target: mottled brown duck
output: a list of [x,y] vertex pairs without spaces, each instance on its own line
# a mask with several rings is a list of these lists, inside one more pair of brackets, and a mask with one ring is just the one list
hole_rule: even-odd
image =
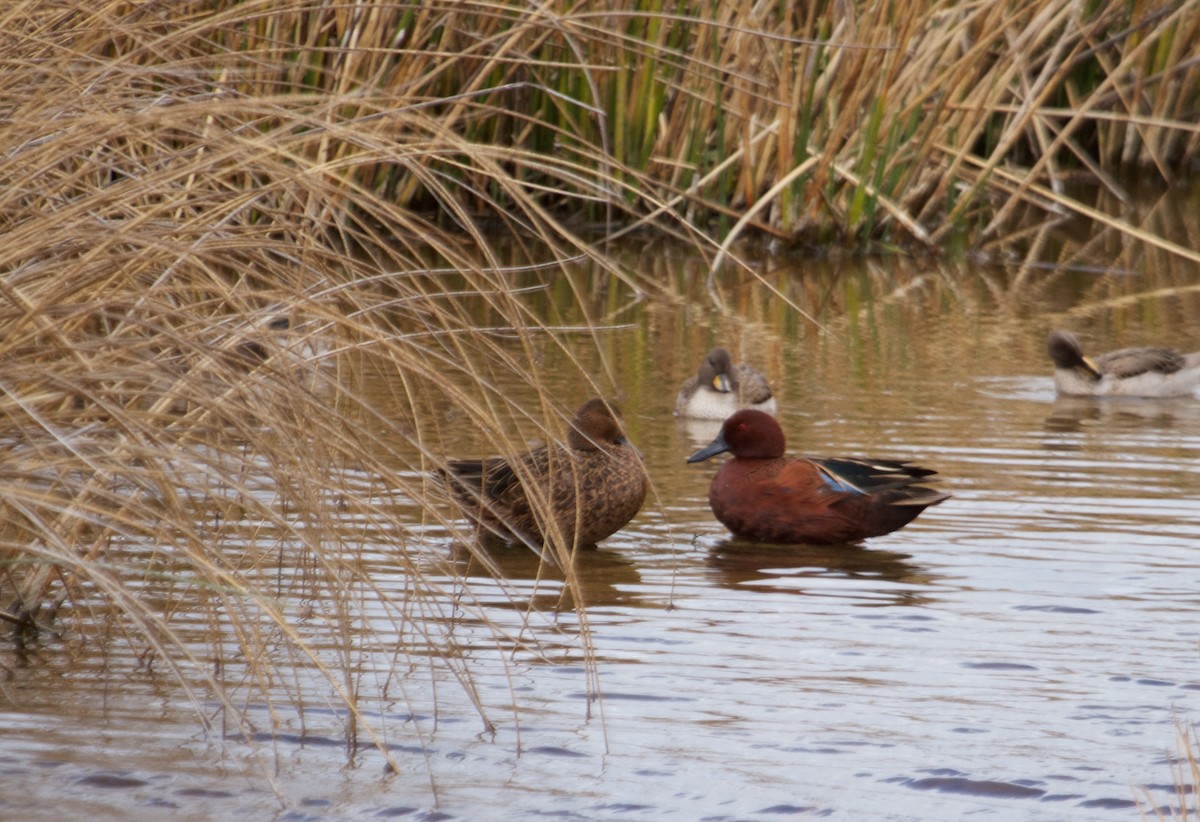
[[546,535],[557,528],[567,545],[592,546],[624,527],[641,509],[647,490],[647,477],[640,453],[625,437],[619,409],[603,399],[591,399],[578,409],[570,425],[566,445],[553,443],[533,450],[513,460],[502,457],[450,461],[443,475],[467,517],[482,530],[499,537],[544,544]]

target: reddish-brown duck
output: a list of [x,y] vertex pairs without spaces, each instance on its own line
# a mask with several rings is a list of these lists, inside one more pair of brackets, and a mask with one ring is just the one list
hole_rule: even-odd
[[913,520],[925,508],[948,499],[948,495],[923,486],[936,472],[903,462],[849,458],[824,458],[785,456],[785,436],[775,418],[758,410],[741,410],[727,419],[715,441],[687,459],[690,464],[729,450],[734,457],[719,468],[710,488],[709,501],[716,518],[738,537],[773,543],[851,543],[896,531]]

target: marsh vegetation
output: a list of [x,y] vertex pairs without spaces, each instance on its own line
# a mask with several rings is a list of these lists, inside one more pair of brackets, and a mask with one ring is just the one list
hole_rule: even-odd
[[[579,647],[590,694],[596,677],[587,612],[568,544],[549,546],[565,588],[554,606],[499,623],[445,545],[452,540],[504,590],[505,570],[477,547],[429,479],[451,456],[522,453],[531,439],[561,439],[571,412],[585,398],[639,392],[652,377],[614,355],[613,334],[636,329],[634,313],[683,303],[690,318],[725,322],[750,309],[770,339],[804,339],[863,292],[774,280],[757,260],[762,249],[830,255],[890,252],[1090,262],[1131,269],[1152,257],[1164,291],[1190,306],[1197,228],[1135,215],[1122,173],[1172,185],[1200,161],[1200,4],[892,4],[612,3],[604,9],[468,2],[333,4],[271,0],[162,3],[34,1],[0,11],[0,228],[0,449],[0,603],[16,659],[58,642],[115,647],[186,690],[206,722],[255,734],[246,706],[312,697],[282,672],[303,662],[346,716],[346,740],[390,752],[360,701],[376,678],[400,680],[422,664],[449,672],[487,729],[497,723],[449,626],[464,618],[487,628],[499,655]],[[1009,303],[947,282],[936,298],[1004,310]],[[1089,224],[1078,243],[1050,239],[1045,223],[1069,217]],[[694,260],[675,270],[628,251],[665,245]],[[1011,300],[1045,295],[1025,268],[1002,286]],[[377,558],[384,549],[407,584],[379,590]],[[562,372],[574,374],[579,395],[562,396]],[[635,346],[646,361],[660,355],[653,338]],[[651,474],[650,516],[665,505]]]

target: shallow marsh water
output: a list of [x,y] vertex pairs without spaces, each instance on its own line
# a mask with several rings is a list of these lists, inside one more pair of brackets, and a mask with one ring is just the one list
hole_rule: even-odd
[[[344,643],[307,592],[304,567],[272,567],[295,624],[358,693],[363,715],[352,720],[308,659],[276,660],[306,705],[245,703],[255,729],[225,726],[227,713],[199,696],[213,725],[205,731],[191,698],[167,673],[141,661],[93,651],[101,635],[43,643],[23,662],[10,655],[0,722],[0,818],[380,818],[755,819],[803,818],[925,820],[975,815],[1022,820],[1137,819],[1139,808],[1174,807],[1175,724],[1200,717],[1200,401],[1055,401],[1043,346],[1050,327],[1071,327],[1099,349],[1157,341],[1200,350],[1200,269],[1152,255],[1114,268],[1101,240],[1056,255],[1066,267],[912,261],[774,259],[760,264],[777,297],[749,276],[722,278],[723,311],[710,302],[701,261],[667,250],[623,249],[617,257],[670,280],[681,299],[632,299],[602,275],[581,271],[588,317],[614,326],[574,352],[623,404],[630,435],[645,455],[654,491],[632,525],[577,559],[593,648],[585,650],[558,575],[520,548],[496,552],[501,580],[461,557],[442,575],[451,537],[439,523],[411,523],[428,552],[427,584],[447,591],[440,603],[411,596],[412,580],[396,562],[388,533],[364,529],[361,558],[378,589],[362,593],[362,631]],[[711,516],[705,494],[715,465],[686,466],[683,459],[714,432],[671,417],[675,390],[714,343],[765,370],[775,386],[792,451],[911,459],[939,471],[952,498],[899,532],[856,547],[772,547],[734,541]],[[569,409],[592,393],[548,344],[537,365]],[[557,282],[534,305],[566,327],[585,319],[570,289]],[[449,454],[484,454],[489,444],[476,430],[446,421],[442,445]],[[179,628],[204,634],[205,611],[180,604]],[[382,402],[398,392],[382,374],[363,377]],[[276,537],[264,532],[246,550],[278,551]],[[391,773],[372,740],[388,750],[401,769]],[[467,692],[474,692],[495,730],[490,732]],[[370,489],[374,479],[350,473],[345,481]],[[351,725],[365,745],[347,753]],[[428,651],[451,645],[456,663]]]

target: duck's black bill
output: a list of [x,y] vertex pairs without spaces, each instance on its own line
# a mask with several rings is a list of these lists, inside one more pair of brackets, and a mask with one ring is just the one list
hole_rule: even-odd
[[693,463],[706,460],[720,453],[727,451],[729,447],[722,437],[718,436],[713,442],[688,457],[686,463]]

